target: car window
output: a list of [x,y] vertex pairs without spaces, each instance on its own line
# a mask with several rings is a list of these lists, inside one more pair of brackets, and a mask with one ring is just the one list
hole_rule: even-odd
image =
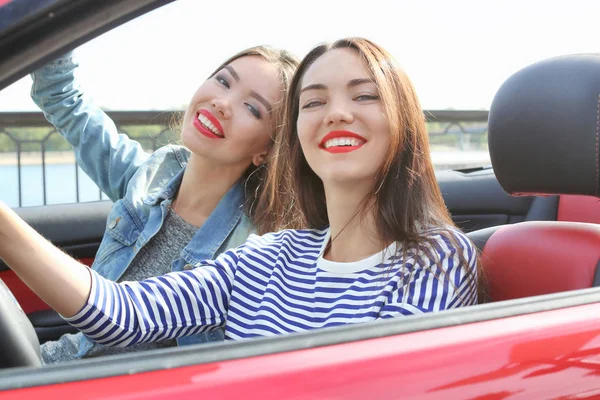
[[[490,164],[487,146],[487,111],[497,89],[504,80],[518,69],[542,59],[563,54],[598,51],[596,28],[600,2],[579,0],[558,4],[541,1],[433,1],[429,2],[380,0],[365,5],[363,0],[309,0],[284,6],[276,0],[234,1],[223,4],[190,0],[179,0],[132,21],[84,45],[77,51],[81,64],[79,75],[86,92],[115,119],[121,131],[138,139],[149,152],[165,143],[178,141],[178,133],[170,129],[169,120],[186,105],[193,92],[219,63],[240,50],[256,44],[270,44],[288,49],[301,57],[317,43],[347,36],[365,36],[386,47],[396,58],[414,83],[427,117],[433,161],[437,169],[482,167]],[[4,184],[0,199],[14,207],[96,200],[105,198],[81,170],[76,168],[70,147],[43,119],[29,97],[31,79],[26,77],[0,92],[0,179]],[[6,26],[52,1],[13,0],[0,7],[0,15],[11,15],[1,22]],[[18,16],[14,14],[19,7],[25,7]]]

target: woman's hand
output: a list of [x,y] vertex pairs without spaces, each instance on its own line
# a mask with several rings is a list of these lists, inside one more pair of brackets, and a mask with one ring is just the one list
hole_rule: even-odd
[[91,277],[87,267],[72,258],[51,244],[26,223],[10,208],[0,201],[0,258],[47,304],[65,317],[73,316],[86,304],[91,288]]

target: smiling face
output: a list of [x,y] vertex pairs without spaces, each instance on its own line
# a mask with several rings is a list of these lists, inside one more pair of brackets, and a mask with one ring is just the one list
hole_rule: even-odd
[[390,128],[377,87],[373,82],[368,69],[356,50],[345,48],[341,48],[328,51],[316,60],[307,70],[302,79],[299,103],[298,117],[296,125],[299,140],[305,157],[310,167],[321,179],[325,185],[329,183],[349,183],[356,184],[365,183],[372,186],[377,173],[382,165],[390,147]]
[[196,155],[210,159],[219,164],[226,165],[260,165],[264,160],[272,142],[271,137],[275,128],[272,111],[282,99],[283,91],[277,66],[258,56],[244,56],[233,61],[224,67],[200,86],[192,98],[183,119],[182,138],[184,144]]

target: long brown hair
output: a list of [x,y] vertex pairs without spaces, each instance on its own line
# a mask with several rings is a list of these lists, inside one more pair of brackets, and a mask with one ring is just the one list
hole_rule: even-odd
[[[299,113],[299,100],[302,80],[305,73],[316,60],[328,51],[345,48],[353,49],[358,53],[365,64],[378,90],[390,128],[390,149],[378,172],[369,196],[365,199],[361,212],[366,212],[368,207],[373,207],[377,229],[382,243],[398,242],[405,253],[408,248],[418,249],[417,253],[424,252],[430,258],[439,259],[434,241],[421,227],[434,227],[457,248],[464,247],[448,229],[455,228],[445,204],[434,173],[424,115],[414,88],[408,77],[388,52],[371,41],[361,38],[346,38],[333,43],[320,45],[309,52],[301,62],[293,78],[286,103],[286,128],[280,138],[278,161],[278,186],[285,189],[286,197],[296,200],[288,204],[287,220],[294,225],[320,229],[329,225],[323,183],[306,161],[299,142],[296,124]],[[464,270],[473,285],[478,277],[466,267]],[[461,265],[467,265],[463,253],[459,251],[458,255]],[[479,282],[483,282],[481,272],[478,270]]]
[[[276,231],[285,227],[300,227],[296,225],[284,224],[281,213],[274,213],[270,210],[286,209],[285,204],[293,202],[288,196],[289,192],[278,191],[274,181],[269,177],[272,161],[278,151],[271,149],[263,165],[259,166],[250,165],[243,175],[242,179],[246,197],[245,206],[246,215],[250,218],[259,234]],[[239,58],[251,56],[260,57],[278,68],[279,78],[284,94],[281,101],[273,105],[272,114],[272,119],[274,123],[274,129],[271,135],[272,143],[277,143],[283,127],[285,98],[299,60],[290,52],[270,46],[262,45],[246,49],[234,55],[228,59],[209,75],[209,80],[226,66]],[[182,115],[177,117],[177,121],[172,124],[172,129],[180,130]]]

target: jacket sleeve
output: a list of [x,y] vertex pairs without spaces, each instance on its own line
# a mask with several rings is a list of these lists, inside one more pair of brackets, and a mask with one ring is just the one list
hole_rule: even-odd
[[46,118],[73,147],[78,164],[84,171],[113,202],[124,197],[128,182],[138,168],[149,156],[141,147],[139,143],[118,132],[114,122],[82,92],[76,79],[77,61],[73,59],[71,52],[43,67],[32,74],[33,83],[31,93],[32,98],[43,112]]

